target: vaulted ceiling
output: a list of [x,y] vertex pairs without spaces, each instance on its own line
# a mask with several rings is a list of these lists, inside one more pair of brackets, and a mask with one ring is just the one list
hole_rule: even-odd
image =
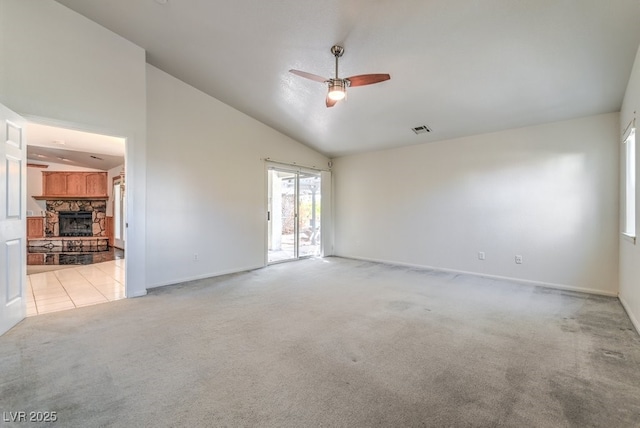
[[[384,148],[422,143],[609,112],[619,111],[640,39],[640,2],[636,0],[278,0],[268,1],[248,0],[57,0],[67,6],[147,50],[147,62],[297,140],[331,157]],[[332,108],[325,108],[326,85],[288,73],[292,68],[331,78],[334,73],[334,59],[329,49],[335,44],[344,45],[345,53],[340,61],[341,77],[369,73],[389,73],[392,79],[376,85],[348,88],[348,99]],[[426,124],[433,132],[417,135],[410,128]]]

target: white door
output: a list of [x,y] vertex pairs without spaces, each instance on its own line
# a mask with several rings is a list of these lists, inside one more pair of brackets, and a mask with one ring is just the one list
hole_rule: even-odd
[[0,334],[3,334],[20,321],[26,317],[26,301],[24,297],[26,286],[26,191],[25,187],[26,179],[26,142],[24,132],[26,121],[0,103],[0,134],[2,138],[0,142]]

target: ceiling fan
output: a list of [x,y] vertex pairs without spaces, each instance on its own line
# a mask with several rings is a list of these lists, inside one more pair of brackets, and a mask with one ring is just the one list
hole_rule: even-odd
[[369,85],[385,81],[390,79],[390,74],[366,74],[353,76],[345,78],[339,78],[338,69],[338,60],[344,53],[344,48],[335,44],[331,49],[331,53],[335,56],[335,78],[326,78],[310,73],[293,69],[289,70],[293,74],[315,81],[328,84],[328,91],[326,99],[326,107],[333,107],[339,101],[345,98],[346,94],[346,88],[351,87]]

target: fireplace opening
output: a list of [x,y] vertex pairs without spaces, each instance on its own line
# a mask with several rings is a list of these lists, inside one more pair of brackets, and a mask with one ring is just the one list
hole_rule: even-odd
[[58,213],[59,217],[59,236],[66,237],[93,236],[92,225],[92,211],[61,211]]

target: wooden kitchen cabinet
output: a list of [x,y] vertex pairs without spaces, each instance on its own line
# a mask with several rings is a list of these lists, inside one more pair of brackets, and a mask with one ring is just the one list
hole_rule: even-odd
[[89,197],[104,198],[108,197],[107,190],[107,172],[76,172],[54,171],[43,171],[43,195],[35,198],[38,199],[55,199],[55,197],[80,197],[85,198]]
[[86,177],[86,192],[88,196],[107,195],[107,174],[106,172],[102,174],[96,173],[88,174]]
[[66,180],[65,195],[80,195],[84,196],[87,194],[86,177],[83,175],[76,173],[70,173],[66,175]]
[[43,195],[63,195],[67,193],[67,174],[63,173],[56,173],[52,174],[43,172]]
[[44,217],[27,217],[27,239],[36,238],[40,238],[44,237]]
[[106,235],[108,239],[108,245],[112,247],[113,247],[115,242],[114,239],[114,228],[113,217],[111,216],[106,216],[105,219],[105,223]]

